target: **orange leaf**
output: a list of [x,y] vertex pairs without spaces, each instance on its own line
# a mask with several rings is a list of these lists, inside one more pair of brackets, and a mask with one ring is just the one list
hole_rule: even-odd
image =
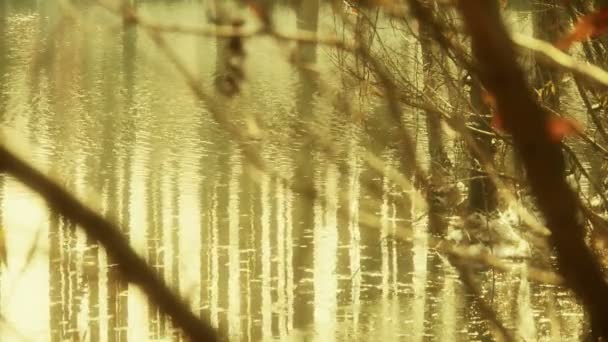
[[263,8],[259,3],[250,1],[248,4],[249,9],[259,18],[263,18],[265,14],[265,12]]
[[573,43],[585,40],[589,38],[598,36],[608,32],[608,7],[605,7],[593,13],[581,17],[576,25],[575,25],[573,30],[566,36],[554,44],[558,48],[564,50],[568,49]]
[[[567,136],[575,134],[582,134],[583,128],[579,122],[573,119],[555,116],[556,115],[551,115],[547,123],[547,134],[552,142],[560,142]],[[498,131],[505,131],[504,123],[503,119],[497,110],[496,99],[494,95],[486,89],[482,87],[481,92],[481,99],[490,109],[492,113],[492,117],[490,123],[491,127]]]
[[494,112],[491,119],[490,125],[496,130],[500,131],[504,131],[504,126],[502,118],[497,112]]
[[583,131],[581,124],[575,120],[567,118],[552,116],[548,122],[547,132],[551,141],[554,142],[560,142],[567,136],[575,134],[581,134]]
[[491,127],[495,129],[500,131],[504,131],[503,121],[497,110],[496,100],[495,96],[486,89],[482,87],[480,93],[482,102],[489,107],[492,113],[492,117],[490,123]]

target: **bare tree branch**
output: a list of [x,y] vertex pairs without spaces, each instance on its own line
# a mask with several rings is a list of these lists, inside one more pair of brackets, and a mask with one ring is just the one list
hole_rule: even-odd
[[571,72],[575,75],[579,76],[600,85],[604,87],[608,87],[608,72],[601,68],[592,64],[579,61],[560,50],[551,44],[541,40],[525,35],[514,33],[512,36],[512,40],[516,45],[529,50],[542,57],[549,63],[560,67]]

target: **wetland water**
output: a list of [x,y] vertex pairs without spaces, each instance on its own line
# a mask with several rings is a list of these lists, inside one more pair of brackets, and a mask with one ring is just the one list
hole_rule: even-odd
[[[263,131],[261,154],[273,169],[292,180],[306,168],[319,196],[312,202],[263,173],[250,177],[251,168],[240,149],[193,96],[185,81],[142,31],[136,31],[134,63],[125,62],[120,21],[103,10],[93,10],[77,22],[67,21],[51,32],[56,16],[42,21],[38,12],[13,11],[7,20],[9,66],[4,78],[8,100],[2,123],[11,142],[22,155],[95,208],[121,224],[132,245],[204,316],[236,341],[398,341],[463,341],[488,340],[488,329],[449,263],[431,248],[424,217],[413,221],[411,240],[402,241],[391,236],[406,223],[399,205],[402,195],[397,186],[365,167],[359,151],[369,144],[359,129],[352,127],[323,100],[314,101],[315,118],[340,149],[340,160],[329,159],[322,152],[305,153],[294,128],[298,73],[286,60],[285,50],[267,38],[255,38],[247,44],[246,81],[241,96],[224,104],[235,121],[247,122],[247,114],[257,117]],[[179,339],[168,321],[149,306],[138,289],[121,283],[102,252],[67,220],[48,212],[44,202],[12,178],[3,175],[1,186],[1,218],[8,251],[8,266],[0,268],[1,341],[135,341]],[[515,264],[516,273],[503,274],[484,268],[478,270],[484,296],[521,340],[572,341],[579,339],[583,313],[564,290],[527,281],[525,266]],[[216,66],[216,39],[169,35],[166,39],[190,69],[204,80],[211,80]],[[190,2],[171,5],[142,4],[141,13],[160,22],[200,24],[203,10]],[[333,67],[328,50],[320,48],[319,66],[329,76]],[[279,16],[287,31],[295,29],[295,16],[287,10]],[[362,215],[373,214],[379,229],[371,229],[360,224]],[[374,194],[362,184],[364,179],[375,182],[382,191]],[[420,154],[426,153],[424,131],[416,142]],[[332,32],[332,18],[324,18],[321,31]],[[386,150],[380,155],[390,162],[396,158]],[[413,207],[411,217],[421,217],[422,212]],[[212,82],[205,81],[205,90],[213,92]]]

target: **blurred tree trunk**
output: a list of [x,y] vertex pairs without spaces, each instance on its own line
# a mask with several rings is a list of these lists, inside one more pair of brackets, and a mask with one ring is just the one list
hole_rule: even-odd
[[[8,67],[8,54],[7,47],[8,49],[7,36],[7,26],[8,8],[6,0],[0,0],[0,124],[4,124],[5,111],[8,109],[8,97],[6,93],[6,75]],[[5,177],[4,173],[0,172],[0,236],[2,236],[4,227],[3,221],[4,215],[3,209],[4,197],[4,189]],[[0,270],[2,267],[2,262],[6,263],[6,259],[0,262]],[[2,303],[0,297],[0,308]],[[0,249],[5,248],[0,245]],[[2,240],[0,244],[5,243]]]
[[[348,56],[339,55],[343,70],[353,69],[354,75],[347,74],[343,82],[343,88],[358,96],[352,119],[357,124],[357,115],[365,120],[362,125],[368,139],[363,143],[370,151],[375,156],[389,157],[396,153],[398,161],[404,160],[405,154],[400,153],[399,137],[395,133],[399,131],[388,118],[389,107],[383,97],[378,105],[373,104],[369,95],[372,81],[374,76],[367,59],[358,53],[354,58],[354,66],[350,66]],[[356,267],[358,273],[381,271],[388,261],[385,254],[387,229],[363,229],[358,232],[353,231],[349,234],[359,235],[360,240],[367,257],[360,259],[358,265],[351,265],[351,270]],[[360,206],[364,208],[366,204],[375,211],[382,212],[393,198],[387,191],[388,182],[384,176],[378,177],[378,172],[365,168],[360,175],[363,183],[369,185],[361,189],[361,198],[370,198],[374,200],[367,203],[363,202]],[[375,37],[374,23],[370,21],[373,11],[366,8],[360,8],[357,12],[354,33],[359,46],[369,54]],[[375,299],[380,297],[381,293],[383,277],[377,277],[372,283],[376,289],[371,298]],[[380,227],[387,226],[380,215],[374,215],[374,225]],[[354,294],[358,294],[358,289],[350,289]],[[369,110],[371,111],[368,116],[359,113],[365,113]],[[407,165],[403,162],[400,166]]]
[[[122,41],[122,62],[123,90],[124,94],[122,108],[122,114],[118,120],[121,124],[120,131],[120,137],[123,153],[122,171],[123,185],[121,190],[122,194],[121,226],[126,239],[129,239],[130,234],[131,198],[131,186],[133,149],[136,144],[135,137],[135,109],[134,104],[136,62],[137,31],[135,26],[125,21],[123,24]],[[126,342],[128,335],[128,284],[124,281],[119,281],[117,290],[119,294],[117,325],[122,328],[119,330],[118,341],[122,342]],[[137,0],[128,0],[122,5],[137,8]]]
[[[69,252],[65,243],[65,234],[63,230],[63,218],[58,213],[50,212],[48,237],[49,241],[49,290],[51,339],[55,341],[62,341],[69,338],[68,323],[69,318],[65,315],[69,312],[68,304],[69,298],[66,262],[66,252]],[[49,134],[60,141],[64,141],[58,132],[61,125],[59,113],[63,114],[62,99],[59,98],[57,88],[57,73],[55,69],[57,37],[48,37],[48,33],[57,25],[59,15],[57,6],[50,2],[39,3],[39,11],[40,15],[38,23],[39,34],[37,43],[42,47],[44,58],[40,61],[35,75],[36,87],[41,83],[46,84],[44,90],[53,113],[49,121]],[[51,168],[55,169],[62,166],[56,161],[58,156],[56,150],[60,147],[58,142],[53,148]]]
[[242,185],[239,181],[242,175],[240,150],[235,148],[230,156],[229,163],[229,168],[225,169],[228,176],[226,190],[228,197],[227,207],[226,213],[228,225],[227,224],[228,241],[226,250],[228,255],[227,268],[226,272],[229,276],[227,290],[228,295],[227,318],[229,322],[228,335],[231,340],[242,340],[243,322],[242,308],[244,287],[241,281],[242,265],[241,249],[240,248],[245,232],[240,230],[241,224],[241,205],[240,201],[241,195]]
[[[155,191],[154,196],[154,205],[153,209],[155,216],[155,239],[157,248],[155,253],[156,257],[155,263],[157,267],[157,271],[161,277],[166,278],[165,238],[164,227],[164,209],[163,200],[165,193],[163,190],[163,173],[155,171],[153,181]],[[167,327],[167,317],[156,309],[153,317],[156,317],[156,325],[157,333],[160,338],[165,338]],[[162,169],[162,163],[158,160],[159,169]]]
[[242,273],[240,307],[240,311],[243,317],[242,321],[246,323],[242,325],[241,336],[244,339],[251,338],[253,326],[254,314],[253,310],[257,307],[253,307],[254,290],[255,286],[253,281],[256,277],[254,263],[256,259],[256,252],[254,244],[254,239],[255,233],[253,223],[251,208],[254,199],[253,195],[256,187],[248,171],[246,158],[242,158],[243,166],[239,178],[240,190],[238,198],[239,200],[238,206],[240,211],[239,236],[238,240],[240,253],[242,253],[241,261],[245,270]]
[[59,342],[64,340],[64,331],[62,321],[62,305],[63,301],[62,296],[62,280],[61,249],[60,251],[61,240],[59,234],[60,216],[52,211],[49,218],[49,271],[49,300],[50,304],[49,321],[51,333],[51,342]]
[[[481,159],[493,161],[496,152],[493,142],[492,144],[493,136],[477,132],[473,130],[468,130],[475,143],[475,149],[468,147],[471,172],[469,172],[468,201],[468,213],[476,212],[487,213],[494,211],[497,207],[497,191],[496,186],[483,169]],[[469,87],[468,95],[470,103],[474,110],[473,115],[469,121],[470,125],[480,131],[491,131],[491,127],[490,118],[491,114],[490,109],[484,102],[482,96],[482,91],[483,87],[477,76],[473,75],[468,75],[467,83]],[[513,168],[517,169],[517,157],[513,152],[514,162]],[[511,3],[514,6],[520,6],[519,2]],[[482,155],[477,156],[478,153]]]
[[[425,114],[428,139],[428,144],[430,160],[430,178],[427,201],[428,205],[429,220],[428,225],[430,233],[437,236],[441,236],[445,234],[446,226],[446,218],[448,213],[446,193],[446,183],[445,181],[451,167],[450,162],[445,149],[444,136],[440,116],[435,113],[428,111]],[[432,32],[426,26],[422,25],[420,31],[420,41],[422,52],[423,73],[424,81],[424,94],[430,98],[437,97],[439,92],[441,69],[439,63],[442,63],[443,58],[438,45],[432,39]],[[426,1],[425,6],[433,6],[434,1]]]
[[[428,233],[435,237],[444,237],[447,229],[447,218],[449,211],[447,200],[447,190],[449,186],[447,179],[451,165],[445,146],[441,117],[432,111],[426,111],[425,114],[429,156],[429,180],[427,192],[428,214]],[[425,281],[426,290],[420,300],[424,300],[424,330],[426,334],[434,334],[433,327],[441,323],[437,321],[438,317],[435,313],[439,312],[441,307],[440,298],[441,284],[443,283],[441,270],[442,260],[435,254],[425,254],[427,268],[414,273],[417,277],[421,277],[420,281]],[[441,96],[440,91],[442,71],[441,63],[445,63],[445,57],[437,44],[433,39],[433,34],[431,29],[425,25],[420,25],[420,43],[422,55],[423,93],[429,98],[436,98]],[[435,11],[436,4],[435,0],[427,0],[422,2],[423,6],[427,7],[429,11]],[[416,244],[418,249],[426,243],[425,238],[418,238]]]
[[229,321],[228,308],[230,299],[229,284],[230,279],[229,270],[229,258],[227,248],[230,244],[228,227],[229,223],[229,186],[231,165],[230,160],[230,155],[237,152],[231,143],[224,151],[220,151],[217,158],[218,172],[216,177],[217,207],[217,229],[215,238],[217,243],[217,267],[216,281],[213,286],[217,286],[218,321],[218,330],[227,332],[229,329]]
[[[469,212],[484,212],[488,213],[496,209],[497,203],[497,194],[496,187],[483,169],[479,159],[474,157],[475,153],[471,151],[472,161],[468,193]],[[489,115],[490,111],[486,104],[482,100],[481,89],[481,82],[474,76],[471,80],[469,95],[471,103],[476,113],[470,123],[476,128],[485,131],[489,129],[490,125]],[[493,161],[495,150],[492,141],[492,136],[471,131],[473,138],[483,157]]]
[[[124,101],[124,108],[131,114],[134,97],[135,82],[136,62],[137,34],[137,30],[136,26],[129,22],[125,21],[123,25],[122,39],[123,43],[123,71],[125,96]],[[128,5],[133,8],[137,8],[138,0],[129,0],[125,2],[125,6]],[[134,127],[126,127],[130,129]]]
[[[170,182],[171,186],[171,234],[170,241],[172,254],[171,257],[171,279],[170,284],[176,293],[180,294],[180,254],[181,256],[179,240],[180,230],[179,226],[180,208],[180,203],[179,170],[180,166],[179,162],[174,161],[170,171],[173,175]],[[180,341],[180,333],[176,328],[172,332],[172,336],[173,340]],[[179,154],[175,153],[176,159]]]
[[[99,245],[93,238],[87,235],[85,243],[86,248],[83,254],[83,283],[87,290],[88,314],[88,335],[91,341],[100,341],[100,286]],[[97,129],[95,117],[97,113],[94,108],[94,97],[92,94],[96,92],[94,85],[93,44],[91,44],[94,36],[92,31],[85,28],[82,32],[82,36],[80,41],[81,87],[83,93],[84,111],[83,116],[86,116],[85,122],[89,123],[86,128],[92,132]],[[85,182],[89,184],[94,184],[99,182],[98,174],[95,171],[96,167],[90,167],[90,165],[95,165],[95,161],[88,161],[85,177]],[[84,0],[80,2],[80,8],[84,13],[90,4]],[[89,155],[87,160],[95,158]],[[101,184],[97,186],[101,189]]]
[[[294,299],[294,328],[301,329],[313,322],[313,308],[309,303],[312,299],[310,295],[312,291],[312,282],[306,282],[305,278],[309,275],[308,270],[313,268],[313,238],[312,234],[314,221],[313,201],[303,196],[298,196],[294,203],[294,247],[293,261],[295,292]],[[312,147],[312,142],[304,131],[297,131],[297,139],[299,150],[296,154],[294,160],[295,172],[294,176],[296,184],[305,189],[314,189],[314,169]],[[316,75],[310,71],[299,69],[299,86],[296,97],[296,108],[299,121],[305,124],[314,120],[314,101],[317,91]],[[300,1],[296,11],[298,30],[316,33],[318,29],[319,7],[319,0]],[[297,62],[304,64],[315,64],[317,60],[317,48],[315,44],[299,43],[297,53]],[[296,123],[297,127],[301,127],[301,123]]]
[[[201,175],[200,190],[200,244],[200,290],[199,317],[210,317],[212,325],[214,323],[211,313],[211,305],[210,290],[214,284],[210,281],[212,269],[211,266],[211,236],[212,230],[211,225],[213,198],[213,176],[205,176],[210,169],[211,158],[207,157],[203,152],[205,148],[201,147],[199,163],[199,174]],[[202,80],[206,78],[205,71],[205,63],[209,56],[209,52],[206,47],[208,44],[208,38],[202,37],[197,39],[197,48],[198,68],[199,78]],[[201,137],[213,134],[207,130],[206,117],[201,107],[199,119],[199,128]],[[204,0],[200,0],[199,5],[200,21],[208,21],[208,2]],[[219,49],[215,54],[219,60]],[[213,5],[217,6],[217,1],[213,1]],[[219,39],[215,41],[219,45]]]
[[[220,94],[230,96],[236,95],[239,92],[242,75],[240,73],[242,72],[239,60],[240,54],[245,54],[242,50],[242,42],[239,38],[229,39],[218,37],[216,40],[216,65],[214,77],[214,83]],[[213,16],[211,19],[215,25],[233,25],[234,28],[239,27],[243,24],[238,16],[243,8],[244,4],[234,0],[213,0]]]
[[[102,136],[100,165],[102,166],[100,176],[100,193],[106,193],[106,214],[112,221],[117,222],[119,212],[118,203],[118,176],[117,172],[118,164],[117,146],[118,142],[117,97],[116,90],[120,85],[116,68],[120,61],[117,55],[117,49],[114,41],[110,39],[104,43],[103,63],[104,81],[101,95],[103,99],[101,118]],[[121,311],[120,298],[120,291],[124,286],[117,267],[111,260],[107,260],[107,310],[108,315],[107,326],[108,342],[120,342],[119,330],[123,328],[119,324],[119,316]]]
[[201,218],[200,227],[200,265],[200,289],[199,296],[200,300],[199,307],[199,316],[202,317],[206,316],[209,317],[209,307],[210,303],[208,295],[209,289],[212,285],[209,281],[209,275],[210,269],[208,260],[209,260],[210,249],[209,232],[210,227],[211,194],[212,188],[206,184],[208,179],[201,178],[205,180],[201,182],[200,189],[200,220]]
[[75,225],[64,218],[64,226],[62,227],[64,238],[64,269],[66,277],[65,285],[67,302],[66,303],[64,316],[66,317],[66,338],[70,340],[77,340],[79,335],[78,324],[78,316],[80,309],[80,305],[81,299],[79,295],[81,287],[81,271],[78,266],[77,239]]
[[[146,177],[146,188],[147,228],[146,234],[147,248],[147,253],[148,261],[155,271],[162,275],[162,269],[160,266],[158,257],[160,245],[158,238],[158,234],[161,224],[158,220],[157,203],[159,201],[157,183],[156,184],[157,171],[155,166],[157,155],[152,152],[149,158],[149,166],[148,173]],[[150,339],[157,340],[161,338],[159,334],[159,327],[160,315],[157,307],[150,305],[148,307],[148,328]]]
[[[58,30],[58,25],[60,21],[60,13],[56,1],[36,1],[38,16],[38,25],[36,35],[36,41],[37,51],[33,56],[33,68],[29,91],[31,104],[33,108],[38,108],[39,103],[39,98],[38,94],[48,92],[52,98],[56,90],[54,86],[49,89],[41,89],[41,84],[46,77],[50,85],[54,77],[51,70],[55,56],[55,47],[58,34],[50,34],[54,30]],[[32,127],[39,127],[40,115],[34,115],[29,118]]]
[[[126,149],[124,159],[122,165],[122,176],[123,182],[121,192],[122,192],[121,209],[121,225],[124,235],[127,240],[129,239],[131,219],[131,189],[132,169],[133,151],[132,147],[136,145],[132,139],[127,142],[123,140],[124,148]],[[118,285],[119,300],[118,305],[119,311],[117,320],[117,324],[122,328],[119,332],[119,341],[124,342],[128,339],[128,300],[129,290],[128,283],[125,281],[120,281]],[[134,128],[130,128],[128,135],[134,134]],[[129,113],[125,113],[125,115],[129,115]]]
[[[100,272],[99,265],[99,245],[94,240],[94,239],[87,235],[86,240],[86,249],[83,258],[83,265],[84,282],[88,289],[88,315],[89,335],[91,341],[100,341],[100,309],[99,276]],[[90,183],[94,183],[96,175],[90,174],[87,178]]]
[[[227,250],[221,247],[229,245],[229,234],[228,229],[218,229],[215,237],[218,247],[216,256],[217,266],[217,274],[214,275],[217,282],[211,285],[217,288],[217,300],[218,309],[217,326],[220,331],[228,331],[228,327],[229,283],[228,267],[229,263]],[[228,222],[229,186],[231,164],[230,159],[231,153],[238,153],[231,144],[223,151],[218,151],[217,159],[218,171],[215,177],[217,196],[217,211],[220,227],[226,227]],[[214,81],[218,91],[224,95],[233,95],[231,71],[228,67],[231,51],[228,40],[221,38],[216,38],[216,61]],[[214,0],[216,23],[224,25],[231,23],[235,19],[237,4],[233,1]],[[226,99],[226,105],[231,107],[230,99]]]
[[219,258],[219,254],[220,248],[218,244],[219,228],[218,229],[219,222],[218,197],[219,171],[210,182],[212,186],[210,190],[210,205],[209,209],[210,213],[208,236],[209,254],[209,275],[208,277],[209,289],[208,293],[209,297],[209,314],[211,323],[215,326],[219,328],[219,313],[220,309],[219,304],[219,275],[220,271]]
[[[210,306],[209,289],[214,285],[209,281],[211,269],[209,261],[211,250],[210,236],[211,224],[212,197],[213,185],[210,181],[210,176],[205,176],[210,169],[210,158],[206,157],[201,148],[199,164],[199,174],[201,175],[199,187],[199,196],[200,224],[199,229],[200,243],[199,260],[200,264],[199,273],[200,288],[199,295],[199,317],[210,317]],[[200,122],[200,126],[201,136],[205,136],[204,128],[205,122]]]
[[3,123],[7,106],[8,97],[6,83],[6,79],[8,67],[8,46],[7,38],[8,30],[7,26],[8,16],[8,9],[7,0],[0,0],[0,123]]

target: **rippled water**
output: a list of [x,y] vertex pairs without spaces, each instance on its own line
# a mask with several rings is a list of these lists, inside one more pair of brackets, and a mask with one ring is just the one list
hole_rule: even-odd
[[[361,147],[366,144],[359,130],[349,126],[322,101],[314,103],[318,118],[344,153],[339,162],[349,166],[344,173],[321,152],[310,153],[306,162],[313,171],[313,182],[320,195],[313,203],[265,174],[253,174],[240,149],[193,97],[184,80],[142,31],[138,31],[132,101],[122,58],[120,21],[100,9],[55,31],[49,30],[36,14],[15,13],[7,20],[10,62],[6,80],[9,102],[2,120],[21,154],[85,201],[121,224],[134,247],[188,300],[192,307],[235,340],[354,341],[488,340],[488,328],[447,260],[431,248],[424,219],[416,220],[411,241],[402,241],[391,236],[405,224],[397,186],[367,169],[361,159]],[[94,246],[79,230],[71,231],[71,223],[48,212],[43,201],[10,177],[3,177],[1,210],[9,256],[7,268],[0,269],[2,323],[0,333],[3,341],[85,340],[171,340],[179,338],[167,321],[156,312],[136,288],[119,283],[102,250],[97,260]],[[264,133],[262,154],[271,168],[290,178],[297,178],[302,152],[293,127],[298,79],[296,71],[285,59],[285,49],[266,38],[254,38],[248,45],[247,80],[241,97],[223,103],[235,122],[247,115],[258,117]],[[503,274],[482,268],[477,271],[485,298],[500,314],[500,318],[523,340],[578,340],[583,314],[565,290],[528,282],[526,266],[520,265],[515,273]],[[174,35],[166,37],[193,72],[209,81],[215,69],[215,40]],[[141,13],[160,22],[201,23],[203,10],[192,4],[144,5]],[[374,213],[380,230],[360,226],[360,215]],[[380,197],[362,185],[362,179],[371,179],[383,189]],[[281,17],[287,30],[295,29],[295,16],[286,10]],[[330,56],[324,48],[320,60],[321,68],[331,75]],[[113,318],[107,300],[116,294],[119,316]],[[322,30],[331,31],[333,20],[326,18]],[[55,50],[44,54],[44,45],[53,43]],[[420,138],[418,150],[424,153],[424,138]],[[382,154],[390,163],[395,153]],[[211,81],[205,83],[206,91],[213,91]],[[414,217],[420,217],[420,209],[413,208]]]

